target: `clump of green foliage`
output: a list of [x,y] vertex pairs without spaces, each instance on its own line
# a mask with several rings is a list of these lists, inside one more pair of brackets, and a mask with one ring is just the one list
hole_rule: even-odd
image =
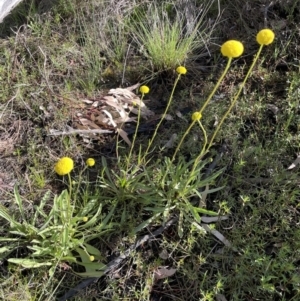
[[[133,253],[116,279],[110,279],[101,295],[111,299],[149,299],[156,291],[166,292],[178,300],[212,300],[226,296],[229,300],[264,299],[296,300],[299,296],[297,211],[299,195],[297,174],[286,170],[286,163],[298,150],[298,101],[299,72],[287,72],[284,76],[270,67],[269,56],[276,59],[288,56],[279,48],[268,47],[266,57],[255,56],[259,63],[257,70],[250,68],[246,76],[238,63],[230,70],[231,58],[206,101],[195,95],[196,108],[189,118],[180,123],[179,139],[176,150],[158,150],[164,119],[169,109],[176,106],[173,101],[177,84],[186,75],[178,72],[166,109],[152,137],[136,151],[139,142],[136,131],[130,151],[119,144],[120,158],[96,158],[96,164],[87,170],[98,175],[93,179],[79,167],[80,154],[86,152],[75,137],[64,137],[52,139],[59,155],[76,158],[75,170],[59,179],[52,188],[56,193],[45,192],[54,177],[52,171],[53,159],[44,158],[49,149],[42,143],[43,128],[36,130],[28,145],[19,143],[14,152],[20,166],[28,165],[29,183],[26,176],[20,182],[20,196],[17,187],[8,208],[0,206],[1,224],[1,257],[5,264],[3,275],[12,275],[0,288],[0,296],[9,300],[45,300],[51,300],[55,293],[52,283],[64,282],[60,291],[75,285],[76,276],[102,276],[106,268],[108,250],[113,236],[120,236],[112,253],[120,253],[140,235],[151,232],[175,216],[176,228],[172,227],[159,239]],[[74,104],[73,93],[83,93],[93,97],[95,90],[114,84],[116,79],[124,84],[132,73],[139,78],[154,77],[156,71],[171,70],[168,79],[179,64],[187,67],[187,76],[192,70],[188,67],[199,47],[203,49],[211,33],[201,25],[202,14],[195,18],[198,31],[189,31],[186,16],[176,5],[162,1],[150,4],[152,10],[147,10],[145,1],[132,1],[133,6],[123,2],[124,8],[114,23],[113,6],[108,7],[106,1],[93,1],[89,7],[83,5],[77,10],[71,2],[66,1],[61,10],[56,10],[43,21],[36,15],[30,18],[28,26],[1,45],[1,98],[3,103],[0,121],[2,129],[6,127],[4,120],[13,119],[15,115],[40,123],[44,112],[52,105],[58,105],[54,122],[56,126],[68,118],[69,108],[57,94],[62,94]],[[229,104],[214,97],[218,88],[222,90],[232,75],[239,84]],[[211,176],[207,176],[211,161],[218,152],[218,142],[227,144],[229,150]],[[229,221],[204,226],[203,222],[207,215],[220,220],[224,213],[230,213]],[[162,266],[173,266],[177,277],[161,278],[157,275]],[[207,233],[224,233],[229,242],[224,248],[222,240],[213,240]],[[58,35],[54,29],[65,19],[74,14],[76,23],[66,23]],[[35,267],[36,282],[23,270]],[[88,291],[89,297],[99,298],[99,287]],[[283,96],[273,89],[281,85],[286,89]],[[151,36],[151,19],[155,21],[155,35]],[[193,97],[193,93],[185,90],[179,96]],[[287,51],[289,43],[282,42],[282,50]],[[42,288],[37,282],[48,277]],[[30,194],[23,188],[30,183]],[[76,273],[67,273],[63,270],[71,268]],[[247,97],[238,97],[242,92],[247,93]],[[140,89],[143,96],[150,91]],[[208,77],[203,84],[210,86]],[[42,120],[48,130],[49,122]],[[207,207],[205,200],[208,193],[209,202]],[[182,47],[175,48],[176,40]],[[191,159],[184,155],[190,151]],[[292,8],[288,18],[294,13]],[[168,37],[162,41],[161,35]]]

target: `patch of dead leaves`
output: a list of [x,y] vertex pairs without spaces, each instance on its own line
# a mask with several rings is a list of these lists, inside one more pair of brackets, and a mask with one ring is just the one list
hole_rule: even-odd
[[[131,146],[131,143],[126,132],[123,128],[124,124],[130,122],[137,122],[137,116],[140,112],[140,117],[146,120],[155,115],[133,91],[141,84],[137,84],[130,87],[112,89],[104,96],[96,100],[83,99],[82,102],[86,103],[87,107],[81,113],[77,113],[73,125],[77,129],[85,131],[88,130],[110,130],[116,132]],[[95,138],[97,134],[93,133],[93,138]]]

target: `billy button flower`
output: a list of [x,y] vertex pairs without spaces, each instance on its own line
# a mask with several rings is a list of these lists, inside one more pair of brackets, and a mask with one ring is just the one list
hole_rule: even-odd
[[198,121],[202,118],[202,114],[199,112],[194,112],[192,115],[192,120],[194,121]]
[[91,158],[88,158],[86,161],[86,165],[89,167],[91,167],[95,165],[95,159]]
[[259,31],[256,37],[256,41],[261,45],[268,45],[272,43],[274,41],[275,35],[273,31],[269,29],[264,29]]
[[89,259],[91,262],[95,260],[95,257],[93,256],[89,256]]
[[69,174],[72,171],[74,167],[74,162],[71,158],[67,157],[63,157],[57,162],[54,168],[55,172],[59,175],[61,176]]
[[149,93],[150,89],[148,86],[144,85],[142,86],[141,86],[139,90],[142,94],[146,94]]
[[181,75],[183,75],[187,73],[187,69],[183,66],[180,66],[176,68],[176,72]]
[[244,51],[244,47],[242,43],[236,40],[230,40],[221,45],[221,52],[223,56],[230,58],[236,58],[242,55],[243,51]]
[[[194,124],[201,119],[203,111],[204,111],[207,106],[214,95],[223,79],[228,71],[230,66],[233,59],[238,57],[242,55],[244,48],[243,44],[239,41],[235,40],[230,40],[226,42],[221,46],[221,51],[222,55],[228,58],[226,66],[223,72],[214,87],[212,91],[209,95],[199,111],[194,113],[192,116],[192,122],[182,137],[173,155],[172,160],[173,162],[175,158],[175,157],[179,150],[185,138],[190,131]],[[176,71],[180,74],[185,74],[183,73],[187,70],[183,67],[181,66],[176,69]],[[200,123],[200,127],[202,128],[202,125]],[[205,136],[204,130],[202,129],[202,130]]]

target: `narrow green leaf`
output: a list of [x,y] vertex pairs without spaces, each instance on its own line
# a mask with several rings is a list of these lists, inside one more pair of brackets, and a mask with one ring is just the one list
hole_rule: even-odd
[[193,206],[188,202],[186,202],[188,208],[191,213],[196,221],[199,223],[201,222],[201,219],[196,209],[199,209],[197,208],[196,208]]
[[29,236],[28,235],[28,233],[15,230],[16,231],[12,230],[14,231],[9,231],[9,233],[22,236],[25,237]]
[[85,272],[81,273],[73,272],[79,276],[84,277],[94,277],[99,278],[103,276],[104,275],[104,271],[95,271],[91,272]]
[[134,229],[134,233],[138,233],[140,231],[144,228],[146,227],[162,213],[158,213],[156,214],[147,220],[142,223]]
[[90,200],[80,212],[79,215],[81,217],[87,216],[94,208],[96,205],[98,201],[96,198],[91,200]]
[[85,267],[86,271],[91,271],[89,272],[97,271],[101,271],[106,269],[106,265],[100,262],[93,262],[89,261],[87,262],[77,262],[77,264]]
[[102,162],[103,169],[106,175],[111,183],[115,183],[114,182],[111,177],[107,164],[107,162],[105,158],[105,157],[102,156],[101,160]]
[[36,206],[35,211],[36,209],[34,216],[33,221],[32,219],[32,224],[35,225],[37,219],[39,214],[45,218],[47,218],[47,214],[43,211],[43,209],[46,203],[49,199],[52,191],[48,190],[43,197],[40,202],[40,205],[38,206]]
[[21,224],[14,220],[15,219],[11,216],[10,216],[8,212],[4,206],[0,204],[0,217],[1,217],[8,221],[11,225],[11,226],[18,227],[16,228],[21,227]]
[[181,211],[179,215],[178,228],[178,234],[181,239],[183,236],[183,212]]
[[23,241],[19,238],[10,238],[0,237],[0,242],[5,242],[18,241],[18,242]]
[[91,227],[98,221],[98,217],[102,211],[102,209],[103,205],[101,204],[100,203],[97,211],[94,216],[80,227],[81,228],[86,228]]
[[115,204],[112,209],[110,211],[106,216],[104,220],[102,221],[100,225],[97,226],[97,231],[100,231],[105,228],[108,223],[108,222],[111,218],[115,210],[116,206]]
[[53,264],[50,262],[40,262],[35,260],[29,259],[23,259],[13,258],[9,258],[8,261],[9,262],[19,265],[20,265],[25,268],[38,268],[44,266],[50,266]]
[[45,233],[46,234],[48,232],[55,232],[60,231],[65,227],[62,225],[57,225],[55,226],[51,226],[43,230],[38,232],[37,234],[43,237]]
[[89,254],[99,256],[97,257],[101,257],[101,252],[96,248],[90,245],[90,244],[85,243],[83,244]]
[[16,184],[14,187],[14,192],[15,200],[19,208],[19,210],[21,214],[23,221],[27,220],[25,218],[25,216],[24,211],[21,198],[18,191]]
[[1,247],[0,250],[0,254],[3,253],[5,253],[13,250],[15,248],[7,247]]
[[194,208],[197,212],[201,212],[200,213],[209,215],[214,216],[218,216],[219,214],[213,211],[207,210],[203,208],[195,207]]

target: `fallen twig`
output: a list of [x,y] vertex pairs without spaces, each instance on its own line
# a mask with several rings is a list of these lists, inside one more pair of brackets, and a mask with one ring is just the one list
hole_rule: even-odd
[[96,129],[84,130],[74,129],[70,129],[67,131],[59,131],[51,130],[48,136],[57,136],[64,135],[81,134],[102,134],[113,133],[113,131],[109,130]]

